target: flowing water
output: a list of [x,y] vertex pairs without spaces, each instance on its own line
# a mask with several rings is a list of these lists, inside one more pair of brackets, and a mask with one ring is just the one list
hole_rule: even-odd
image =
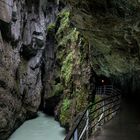
[[36,118],[32,120],[27,121],[16,130],[11,136],[8,140],[64,140],[65,134],[65,130],[61,127],[60,127],[59,123],[55,121],[53,117],[47,116],[44,114],[40,112],[37,114],[40,115]]

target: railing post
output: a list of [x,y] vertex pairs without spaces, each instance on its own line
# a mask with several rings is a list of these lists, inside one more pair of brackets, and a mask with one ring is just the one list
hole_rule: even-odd
[[86,131],[86,140],[88,140],[89,130],[89,110],[87,110],[86,115],[86,120],[87,118],[86,123],[86,128],[87,126]]
[[78,140],[78,129],[76,129],[74,133],[74,140]]
[[106,86],[104,84],[103,88],[104,86],[103,90],[104,88],[103,95],[105,95],[106,90]]

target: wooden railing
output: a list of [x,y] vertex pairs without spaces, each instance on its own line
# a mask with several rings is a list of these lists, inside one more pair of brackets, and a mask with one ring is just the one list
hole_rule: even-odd
[[99,87],[96,89],[97,95],[100,95],[102,99],[90,105],[78,116],[76,117],[78,118],[76,122],[74,123],[72,128],[70,132],[69,132],[64,140],[88,140],[88,139],[90,135],[95,133],[98,129],[101,126],[106,122],[113,118],[120,108],[121,96],[120,91],[112,86],[102,86],[104,87]]

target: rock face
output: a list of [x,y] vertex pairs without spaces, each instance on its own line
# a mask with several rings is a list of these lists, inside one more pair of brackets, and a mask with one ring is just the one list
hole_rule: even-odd
[[13,7],[12,9],[13,5],[13,0],[7,0],[3,1],[0,1],[1,12],[0,15],[0,19],[4,21],[5,22],[10,23],[12,18],[12,13]]
[[21,124],[27,119],[35,117],[39,107],[41,100],[41,95],[43,87],[42,80],[42,72],[41,68],[43,61],[43,53],[46,46],[46,38],[47,28],[48,24],[55,20],[55,14],[57,7],[55,2],[49,2],[34,0],[36,1],[30,0],[25,0],[21,1],[15,0],[7,0],[3,1],[0,1],[0,9],[2,9],[0,13],[0,140],[6,139],[11,133],[13,131]]
[[[76,2],[72,0],[67,0],[72,6],[71,22],[80,32],[84,37],[88,39],[91,47],[90,51],[92,56],[92,67],[97,74],[106,76],[110,78],[114,84],[124,89],[126,93],[130,92],[134,94],[139,90],[139,73],[140,68],[139,51],[140,47],[139,46],[139,20],[140,2],[137,0],[131,1],[133,0],[117,0],[119,1],[111,0],[105,0],[99,1],[95,0],[89,1]],[[79,9],[76,8],[79,7]]]

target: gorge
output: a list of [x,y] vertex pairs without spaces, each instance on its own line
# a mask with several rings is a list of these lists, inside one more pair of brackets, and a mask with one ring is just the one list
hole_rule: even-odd
[[21,125],[27,120],[37,117],[37,112],[42,111],[49,115],[53,115],[67,131],[71,128],[72,123],[77,114],[84,110],[87,105],[94,100],[98,77],[107,77],[113,85],[121,89],[124,96],[134,95],[139,95],[140,87],[140,19],[139,13],[140,11],[140,0],[52,0],[0,0],[0,140],[5,140]]

